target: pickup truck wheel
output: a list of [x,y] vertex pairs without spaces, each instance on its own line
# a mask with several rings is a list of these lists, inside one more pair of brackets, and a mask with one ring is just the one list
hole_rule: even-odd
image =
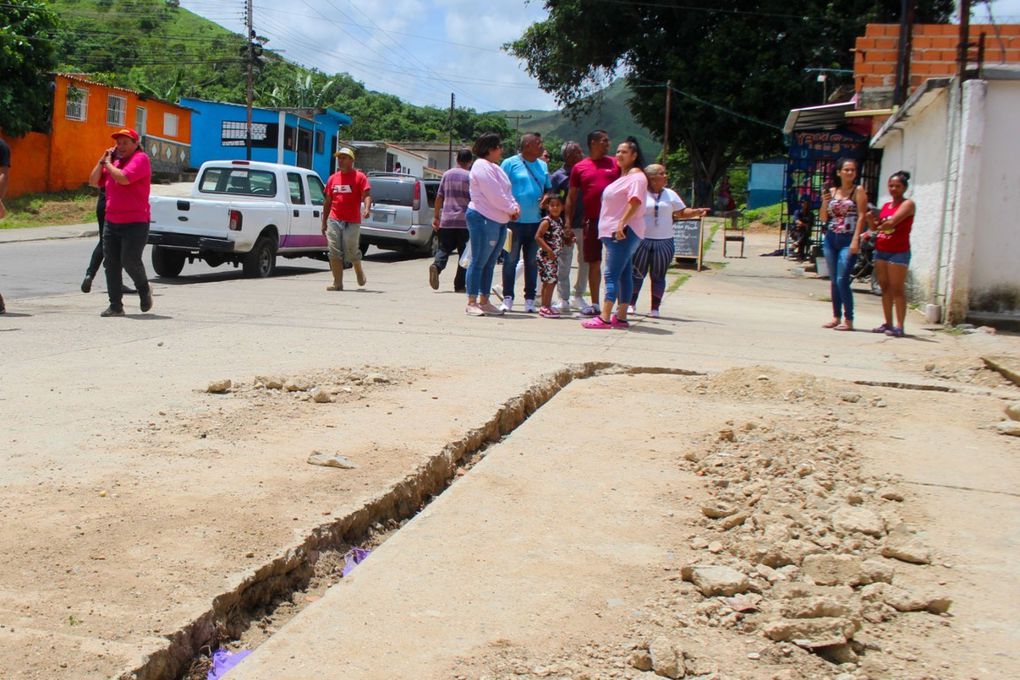
[[154,271],[161,277],[174,278],[179,276],[185,264],[186,258],[185,253],[168,249],[157,245],[152,248],[151,260]]
[[251,278],[266,278],[272,275],[275,270],[276,254],[275,246],[272,240],[266,237],[261,237],[256,242],[253,248],[243,261],[243,271],[245,276]]

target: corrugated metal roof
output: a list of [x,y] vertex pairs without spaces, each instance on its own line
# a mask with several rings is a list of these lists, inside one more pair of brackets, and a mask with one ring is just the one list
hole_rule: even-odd
[[783,130],[784,134],[791,134],[797,131],[834,129],[844,124],[846,113],[856,108],[856,102],[852,100],[847,102],[791,110],[785,123]]

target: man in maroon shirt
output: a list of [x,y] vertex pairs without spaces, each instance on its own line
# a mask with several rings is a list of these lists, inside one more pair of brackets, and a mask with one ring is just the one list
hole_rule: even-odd
[[353,265],[359,286],[365,286],[366,280],[361,261],[362,254],[359,249],[360,222],[370,214],[371,204],[370,184],[365,174],[354,168],[355,157],[354,151],[344,146],[334,154],[338,159],[339,169],[327,181],[323,206],[321,232],[327,236],[329,248],[329,261],[334,283],[326,289],[334,292],[344,290],[342,281],[345,262]]
[[[601,258],[602,244],[598,237],[598,225],[602,196],[604,189],[619,177],[620,173],[615,157],[609,154],[610,142],[605,130],[594,130],[586,136],[590,155],[576,164],[571,171],[565,216],[570,228],[583,228],[583,259],[588,265],[588,281],[592,303],[581,310],[584,316],[594,316],[600,313],[599,302],[601,279]],[[576,201],[581,201],[583,206],[583,225],[573,224]]]

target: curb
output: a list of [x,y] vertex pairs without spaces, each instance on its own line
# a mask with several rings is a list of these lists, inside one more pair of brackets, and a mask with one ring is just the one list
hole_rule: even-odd
[[0,232],[0,245],[12,243],[33,242],[53,240],[58,240],[96,237],[99,233],[98,229],[92,229],[79,232],[60,235],[53,235],[23,238],[15,238],[5,239],[1,230]]

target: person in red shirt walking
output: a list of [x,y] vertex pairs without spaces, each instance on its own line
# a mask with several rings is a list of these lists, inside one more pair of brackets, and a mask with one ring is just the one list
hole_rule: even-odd
[[140,147],[140,136],[135,130],[124,128],[110,135],[116,141],[116,146],[106,150],[90,174],[89,184],[94,187],[106,187],[105,223],[103,227],[104,263],[110,306],[100,315],[104,317],[123,316],[122,268],[131,278],[139,295],[141,312],[147,312],[153,307],[153,296],[141,256],[147,242],[150,218],[149,197],[151,181],[151,166],[149,158]]
[[[882,206],[877,224],[877,234],[875,238],[875,273],[881,288],[884,323],[872,331],[896,337],[903,337],[906,309],[905,282],[911,255],[910,248],[910,237],[915,211],[915,203],[903,195],[909,186],[910,173],[899,171],[889,177],[887,187],[892,200]],[[896,325],[892,319],[894,305],[896,314]]]
[[354,167],[355,157],[354,150],[343,146],[334,155],[338,158],[339,170],[327,180],[322,217],[322,233],[328,237],[330,267],[334,283],[326,289],[330,291],[343,291],[342,281],[345,262],[353,265],[359,286],[365,286],[366,278],[361,264],[362,254],[359,249],[360,227],[361,219],[369,216],[371,208],[370,184],[366,175]]

